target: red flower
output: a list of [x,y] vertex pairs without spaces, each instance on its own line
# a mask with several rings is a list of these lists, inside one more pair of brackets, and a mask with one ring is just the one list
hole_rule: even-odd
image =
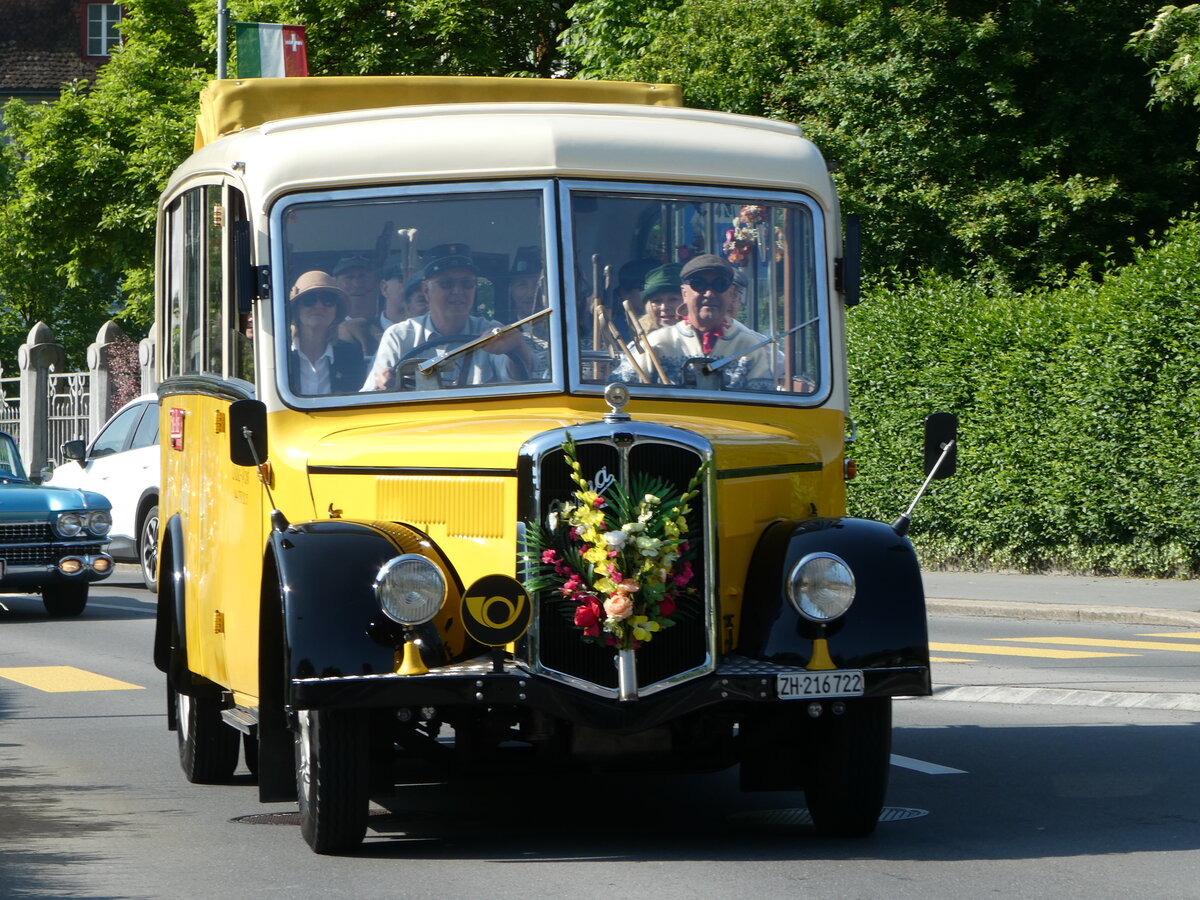
[[555,550],[551,549],[543,550],[542,557],[542,562],[545,564],[552,564],[556,562],[557,555]]
[[605,502],[603,497],[598,496],[593,502],[593,506],[598,509],[603,507]]
[[604,615],[603,609],[596,597],[589,595],[579,595],[580,604],[575,611],[574,624],[584,629],[583,634],[587,636],[599,636],[601,632],[601,625]]
[[664,595],[659,604],[658,613],[659,617],[669,617],[676,611],[676,603],[673,597],[668,595]]

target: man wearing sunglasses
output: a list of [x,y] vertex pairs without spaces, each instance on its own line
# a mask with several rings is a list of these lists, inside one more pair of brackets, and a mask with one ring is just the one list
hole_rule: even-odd
[[[654,381],[660,380],[657,373],[660,368],[672,385],[683,385],[684,364],[690,359],[699,358],[718,359],[743,353],[765,340],[764,336],[747,328],[733,317],[740,297],[741,286],[734,268],[727,260],[712,254],[702,254],[687,260],[680,272],[683,319],[672,325],[654,330],[647,337],[648,349],[631,350],[636,365]],[[769,346],[755,349],[721,369],[723,387],[727,389],[771,391],[775,389],[775,351]],[[616,371],[615,376],[629,382],[641,380],[630,360],[624,360]]]
[[[495,321],[470,314],[475,305],[479,273],[467,244],[452,243],[436,246],[430,252],[432,259],[422,271],[422,289],[429,303],[429,311],[391,326],[384,332],[372,367],[363,386],[364,391],[394,388],[396,366],[409,354],[440,355],[501,325]],[[444,386],[501,382],[514,379],[512,362],[505,354],[511,353],[527,366],[533,362],[519,332],[510,332],[438,368]]]

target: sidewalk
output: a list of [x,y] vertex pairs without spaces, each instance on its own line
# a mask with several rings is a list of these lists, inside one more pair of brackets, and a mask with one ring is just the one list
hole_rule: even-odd
[[923,575],[928,613],[935,615],[971,616],[1068,621],[1112,622],[1145,625],[1173,625],[1200,629],[1200,580],[1167,580],[1080,576],[925,571]]

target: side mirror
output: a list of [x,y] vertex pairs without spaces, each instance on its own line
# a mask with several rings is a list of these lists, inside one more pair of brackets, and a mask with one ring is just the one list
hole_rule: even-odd
[[64,442],[61,446],[61,450],[63,457],[76,461],[82,465],[85,458],[86,448],[85,442],[81,440],[76,439]]
[[233,401],[229,408],[230,458],[234,465],[251,467],[259,465],[267,460],[267,427],[266,406],[260,401],[248,399]]
[[844,231],[843,256],[836,261],[835,276],[835,288],[843,294],[845,306],[855,306],[861,302],[861,217],[857,214],[847,214],[843,220]]
[[929,415],[925,420],[924,449],[924,470],[926,475],[938,479],[945,478],[955,474],[957,459],[957,430],[958,422],[956,414],[942,412]]

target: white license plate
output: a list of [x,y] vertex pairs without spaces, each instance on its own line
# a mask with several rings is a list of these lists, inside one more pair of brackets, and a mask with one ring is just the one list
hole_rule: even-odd
[[862,696],[864,691],[862,670],[837,670],[779,674],[777,678],[777,697],[782,700],[813,699]]

